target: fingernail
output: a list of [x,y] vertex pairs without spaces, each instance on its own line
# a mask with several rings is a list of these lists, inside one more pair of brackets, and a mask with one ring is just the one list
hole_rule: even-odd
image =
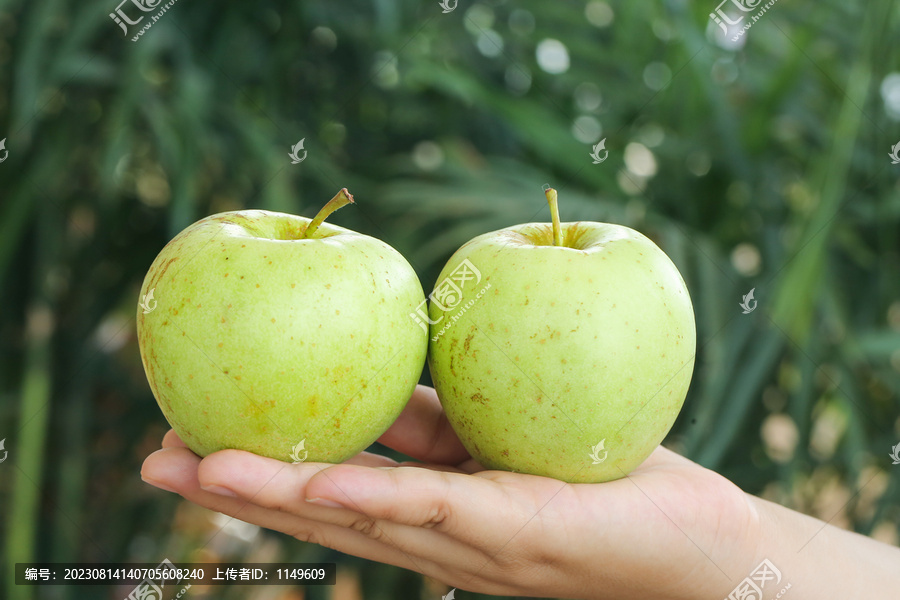
[[215,485],[211,485],[207,486],[202,486],[203,490],[219,495],[229,497],[237,497],[237,494],[231,490],[221,486]]
[[331,500],[320,498],[307,498],[306,501],[313,504],[326,507],[339,508],[343,508],[342,505]]
[[158,488],[162,490],[177,494],[178,492],[174,489],[160,482],[142,477],[142,480],[146,483],[150,485]]

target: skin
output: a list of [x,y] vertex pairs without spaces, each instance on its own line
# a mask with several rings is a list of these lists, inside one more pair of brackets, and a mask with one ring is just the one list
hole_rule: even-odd
[[345,553],[417,571],[459,589],[492,594],[613,600],[662,599],[721,600],[766,557],[781,570],[790,600],[833,598],[886,598],[900,588],[900,550],[747,495],[723,477],[661,447],[626,478],[604,484],[568,484],[547,477],[484,470],[469,457],[447,421],[433,389],[419,386],[403,413],[379,441],[423,463],[401,463],[365,452],[342,464],[306,463],[294,465],[236,450],[219,451],[203,459],[192,453],[171,430],[163,441],[163,448],[146,458],[141,474],[145,481],[215,511]]

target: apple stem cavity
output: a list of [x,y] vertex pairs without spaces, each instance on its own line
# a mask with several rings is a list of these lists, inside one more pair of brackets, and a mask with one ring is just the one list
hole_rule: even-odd
[[349,204],[354,203],[353,197],[346,188],[342,188],[319,212],[306,228],[302,235],[302,239],[313,239],[315,234],[320,226],[326,218],[339,209]]
[[558,247],[563,245],[561,231],[557,195],[557,191],[547,184],[545,184],[544,188],[543,188],[550,207],[552,221],[553,235],[553,245]]

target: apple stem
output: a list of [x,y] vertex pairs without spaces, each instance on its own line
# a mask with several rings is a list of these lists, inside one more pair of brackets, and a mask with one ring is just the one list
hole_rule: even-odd
[[544,188],[543,188],[550,207],[552,221],[553,235],[553,246],[562,246],[562,239],[558,206],[557,195],[557,191],[547,184],[545,184]]
[[334,212],[350,203],[354,203],[353,197],[346,188],[342,188],[319,212],[306,228],[302,236],[305,239],[312,239],[314,235],[324,220]]

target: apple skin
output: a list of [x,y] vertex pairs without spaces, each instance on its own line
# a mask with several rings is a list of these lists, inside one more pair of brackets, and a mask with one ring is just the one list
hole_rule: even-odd
[[[668,433],[682,406],[693,372],[696,337],[692,303],[682,277],[667,255],[645,236],[629,228],[613,224],[580,222],[561,224],[563,247],[553,246],[552,226],[540,223],[520,225],[479,236],[461,247],[451,258],[438,279],[438,286],[467,259],[480,272],[482,281],[470,280],[462,288],[461,301],[445,313],[432,295],[429,312],[431,323],[428,362],[433,381],[449,422],[472,457],[487,468],[547,476],[573,483],[604,482],[624,477],[648,457]],[[468,305],[461,317],[453,323],[452,316]],[[602,440],[604,449],[593,452]]]
[[[231,447],[290,462],[297,460],[339,463],[367,448],[394,422],[413,392],[426,362],[427,333],[408,317],[425,298],[413,267],[394,249],[382,241],[325,222],[311,239],[296,239],[312,219],[256,209],[212,215],[189,226],[164,247],[151,266],[141,288],[142,297],[154,289],[155,308],[147,314],[138,306],[137,325],[141,357],[150,386],[165,417],[187,446],[200,456]],[[291,452],[303,440],[302,451]]]

